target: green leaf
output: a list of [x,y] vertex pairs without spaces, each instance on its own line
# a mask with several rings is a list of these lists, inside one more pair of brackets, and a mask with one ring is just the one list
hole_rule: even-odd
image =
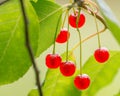
[[[31,63],[29,57],[28,52],[26,48],[25,43],[24,29],[22,16],[19,3],[18,1],[10,0],[9,2],[2,6],[0,6],[0,85],[7,84],[12,82],[18,79],[24,75],[31,65]],[[26,8],[28,16],[29,23],[30,39],[33,50],[33,53],[36,54],[38,43],[38,42],[39,24],[36,18],[35,12],[33,10],[28,1],[26,1]]]
[[47,0],[53,2],[56,0]]
[[[48,1],[54,2],[55,0],[46,0]],[[30,0],[36,2],[39,0]],[[47,1],[45,0],[43,0],[45,1]]]
[[[59,67],[58,69],[54,69],[54,70],[49,69],[47,72],[46,77],[44,84],[42,88],[44,96],[79,96],[81,95],[81,91],[80,91],[75,88],[73,83],[75,75],[79,72],[77,70],[76,72],[73,76],[69,77],[66,77],[61,74],[59,70]],[[31,91],[28,96],[38,96],[37,89],[36,91],[35,89]],[[75,59],[73,54],[71,54],[70,58],[69,56],[69,60],[70,60],[74,61]],[[65,60],[66,55],[65,53],[61,56],[64,57],[61,59]]]
[[[41,55],[39,54],[41,53],[53,44],[54,40],[54,35],[56,31],[58,20],[61,14],[61,10],[57,11],[55,10],[59,10],[57,9],[61,7],[60,6],[52,2],[45,0],[39,0],[39,1],[35,3],[33,2],[31,2],[38,16],[38,17],[40,24],[40,31],[39,36],[39,40],[38,44],[39,43],[37,52],[37,56]],[[59,28],[58,29],[59,31]]]
[[32,89],[28,95],[29,96],[40,96],[38,94],[38,90],[37,89],[33,89],[33,91]]
[[120,55],[120,51],[117,52],[110,52],[111,55],[109,59],[106,63],[102,64],[99,63],[95,61],[94,57],[93,56],[89,58],[87,62],[85,64],[83,68],[84,72],[84,73],[88,74],[91,78],[91,84],[89,88],[83,93],[85,94],[81,96],[86,96],[86,94],[89,94],[89,96],[95,96],[96,93],[102,88],[111,83],[114,78],[115,77],[117,73],[119,68],[120,68],[120,59],[119,61]]
[[120,44],[120,24],[119,26],[120,22],[119,24],[118,21],[113,13],[109,7],[104,1],[105,0],[96,0],[101,10],[101,12],[103,15],[109,30],[111,31],[114,37],[115,37],[119,44]]
[[113,96],[120,96],[120,90],[119,93],[118,93],[115,95]]

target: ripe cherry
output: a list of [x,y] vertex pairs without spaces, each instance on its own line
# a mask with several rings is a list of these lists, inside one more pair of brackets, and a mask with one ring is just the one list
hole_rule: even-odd
[[99,63],[103,63],[108,60],[109,56],[109,52],[107,48],[103,47],[101,48],[100,48],[96,50],[95,49],[94,56],[97,62],[98,61]]
[[61,57],[57,54],[48,54],[46,57],[46,65],[49,69],[50,68],[54,69],[59,67],[61,63]]
[[81,75],[77,75],[74,80],[74,84],[76,88],[80,90],[84,90],[88,88],[90,84],[90,78],[87,74],[83,74]]
[[[77,22],[78,15],[78,11],[76,11],[76,12],[71,14],[69,17],[69,23],[72,27],[77,28],[76,22]],[[78,24],[78,28],[82,27],[84,25],[85,21],[85,15],[82,13],[80,13]]]
[[69,39],[70,35],[70,34],[67,29],[61,29],[61,30],[56,39],[56,42],[59,43],[64,43]]
[[76,67],[74,63],[72,61],[68,61],[66,62],[62,62],[60,65],[60,72],[65,76],[72,76],[75,72]]

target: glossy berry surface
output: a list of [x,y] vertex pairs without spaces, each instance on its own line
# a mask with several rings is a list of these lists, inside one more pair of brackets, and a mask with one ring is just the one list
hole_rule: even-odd
[[69,39],[70,35],[70,34],[67,29],[61,29],[61,30],[56,39],[56,42],[59,43],[64,43]]
[[[76,14],[74,13],[72,13],[69,17],[69,23],[73,28],[77,28],[76,24],[78,16],[78,12],[76,10]],[[84,25],[85,21],[85,15],[82,13],[80,13],[78,24],[78,28],[82,27]]]
[[99,63],[103,63],[109,59],[109,52],[107,48],[104,47],[100,48],[96,50],[95,49],[94,56],[97,62],[98,61]]
[[51,69],[58,68],[60,66],[61,62],[61,57],[57,54],[48,54],[46,57],[46,66],[49,68],[53,68]]
[[61,75],[68,76],[72,76],[75,72],[76,67],[74,63],[70,61],[66,62],[62,62],[60,65],[60,72],[63,74]]
[[74,84],[76,88],[80,90],[84,90],[88,88],[90,84],[90,78],[87,74],[83,74],[81,75],[77,75],[74,80]]

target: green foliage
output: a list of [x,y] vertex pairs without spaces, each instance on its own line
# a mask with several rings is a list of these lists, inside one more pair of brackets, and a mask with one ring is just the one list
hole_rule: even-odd
[[[80,71],[78,71],[73,75],[75,76],[69,77],[65,77],[60,74],[59,69],[52,70],[48,70],[44,84],[42,88],[43,90],[44,96],[74,96],[80,96],[80,94],[82,94],[81,96],[87,96],[85,95],[89,94],[89,96],[95,96],[96,93],[102,88],[111,83],[114,78],[115,77],[117,72],[120,67],[120,62],[119,60],[120,56],[120,52],[118,51],[114,52],[111,52],[111,54],[110,58],[106,63],[102,64],[99,63],[95,61],[94,57],[92,56],[88,59],[83,68],[83,73],[84,73],[88,74],[91,78],[91,84],[89,88],[81,93],[81,92],[75,88],[73,84],[74,78],[78,73]],[[39,96],[36,94],[38,94],[36,89],[33,89],[29,94],[28,96]],[[73,61],[75,60],[74,55],[73,55],[71,56],[70,56]],[[65,54],[61,57],[64,57],[63,59],[65,60]]]
[[[58,69],[54,69],[54,70],[49,69],[47,72],[46,77],[44,84],[42,88],[44,96],[80,96],[81,92],[82,91],[77,90],[74,85],[73,83],[74,79],[74,78],[78,72],[77,70],[76,72],[73,76],[69,77],[66,77],[61,74],[59,70],[59,67]],[[28,96],[38,96],[37,90],[33,89],[29,94]],[[75,61],[74,55],[72,54],[70,55],[69,56],[69,60],[71,60],[75,62],[74,59]],[[62,56],[63,60],[67,59],[64,57],[66,57],[66,53],[65,52]]]
[[[24,29],[23,20],[21,12],[19,1],[14,0],[16,1],[10,1],[3,6],[0,6],[0,49],[0,85],[7,84],[12,82],[18,79],[24,75],[27,71],[31,65],[31,62],[29,58],[28,52],[26,48],[25,43]],[[39,8],[41,9],[40,14],[38,14],[39,18],[39,20],[32,6],[29,1],[30,0],[26,0],[25,3],[28,18],[29,22],[29,26],[30,40],[35,57],[39,56],[42,52],[46,50],[53,42],[54,35],[56,27],[56,23],[58,22],[58,18],[60,14],[60,12],[50,15],[50,13],[60,7],[56,4],[52,2],[44,0],[40,0],[36,3],[33,3],[33,6],[37,6],[34,8]],[[38,11],[40,10],[38,9],[38,10],[36,9]],[[55,18],[54,20],[52,19]]]
[[118,42],[120,45],[120,25],[119,27],[120,23],[119,25],[118,21],[113,13],[109,7],[104,1],[105,0],[96,0],[98,4],[101,9],[101,11],[103,15],[109,30],[110,30],[115,38]]
[[[25,74],[31,65],[31,62],[29,58],[28,52],[25,45],[24,26],[23,20],[20,8],[20,5],[18,0],[10,0],[9,2],[2,6],[0,6],[0,85],[7,84],[13,82],[17,80]],[[89,59],[85,64],[83,68],[84,73],[88,74],[91,78],[91,83],[90,87],[86,90],[82,92],[76,89],[73,84],[74,78],[79,73],[78,69],[76,72],[73,76],[69,77],[65,77],[60,73],[59,68],[53,70],[49,69],[46,74],[46,77],[43,85],[42,88],[44,96],[82,96],[89,96],[95,96],[98,91],[107,85],[111,83],[117,73],[119,68],[120,68],[120,52],[118,51],[113,51],[115,52],[111,52],[111,54],[110,58],[106,63],[102,64],[97,63],[92,56]],[[30,3],[29,0],[25,0],[25,6],[27,13],[29,23],[29,27],[30,41],[32,46],[33,52],[35,57],[37,57],[48,48],[53,44],[54,39],[54,35],[56,31],[58,20],[62,12],[61,7],[53,2],[55,0],[38,0],[36,3],[32,1]],[[96,0],[98,3],[101,9],[101,11],[103,15],[108,27],[120,45],[120,27],[116,19],[111,11],[104,1],[105,0]],[[33,89],[29,94],[28,96],[38,96],[38,92],[37,89]],[[74,55],[69,52],[70,56],[69,55],[69,60],[76,61]],[[65,61],[66,59],[66,53],[62,54],[62,60]],[[61,22],[59,20],[59,25],[58,30],[59,30]],[[115,95],[120,96],[120,94]]]
[[[9,1],[8,3],[3,6],[0,6],[0,85],[1,85],[5,84],[10,83],[16,80],[25,74],[28,69],[31,65],[30,59],[29,58],[28,53],[25,46],[25,42],[23,21],[20,8],[18,1]],[[36,16],[31,8],[30,3],[28,2],[26,2],[26,8],[28,15],[29,21],[30,39],[34,54],[36,54],[38,42],[39,24],[37,21]],[[35,33],[37,34],[34,34]]]
[[61,96],[71,96],[75,95],[76,96],[80,96],[80,91],[79,91],[75,88],[73,83],[74,79],[74,76],[70,77],[66,77],[62,76],[59,70],[60,69],[55,69],[57,70],[48,70],[45,81],[45,85],[44,83],[43,88],[44,96],[57,96],[55,95],[59,96],[63,95]]
[[40,96],[38,94],[38,90],[37,89],[33,89],[33,91],[32,89],[28,95],[29,96]]
[[[70,77],[66,77],[61,74],[59,70],[59,68],[55,70],[48,70],[45,81],[43,87],[44,96],[74,96],[72,95],[76,96],[80,96],[80,91],[75,88],[73,83],[75,75]],[[69,61],[70,60],[74,61],[75,59],[73,54],[72,53],[69,57]],[[62,56],[63,61],[64,60],[66,59],[65,56],[66,58],[66,54],[65,52]]]
[[38,16],[40,24],[40,30],[41,30],[39,34],[39,39],[38,43],[39,43],[37,52],[37,56],[39,56],[39,54],[46,50],[53,42],[54,40],[54,34],[55,34],[58,21],[59,16],[60,18],[61,11],[62,10],[60,10],[56,12],[54,11],[58,9],[57,8],[61,7],[60,6],[55,4],[55,3],[45,0],[40,0],[36,3],[32,2],[32,4]]
[[48,0],[54,2],[56,0]]
[[95,61],[94,57],[93,56],[89,58],[89,59],[85,64],[83,68],[84,72],[85,73],[86,73],[90,76],[92,81],[91,84],[91,85],[87,91],[86,89],[86,93],[85,91],[83,96],[87,96],[85,95],[88,94],[91,96],[95,96],[96,93],[102,88],[111,83],[114,78],[116,75],[120,67],[120,59],[119,61],[120,56],[120,52],[119,51],[117,52],[113,52],[109,53],[111,54],[110,58],[106,63],[102,64],[99,63]]

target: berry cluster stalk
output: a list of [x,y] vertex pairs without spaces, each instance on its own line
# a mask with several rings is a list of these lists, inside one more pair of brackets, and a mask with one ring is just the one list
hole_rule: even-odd
[[[68,52],[69,48],[68,50],[69,46],[69,40],[67,35],[67,39],[66,50],[66,63],[68,60]],[[69,31],[69,19],[68,21],[68,33]],[[67,9],[67,13],[69,17],[69,11]]]
[[88,13],[93,16],[94,16],[95,13],[97,19],[103,24],[105,28],[103,29],[105,29],[104,32],[107,28],[107,27],[106,23],[102,17],[96,13],[94,12],[89,8],[85,6],[82,6],[83,9],[87,11],[87,13]]
[[56,30],[54,36],[54,41],[53,50],[53,54],[55,54],[56,42],[56,40],[58,29],[60,22],[60,20],[62,16],[62,15],[61,13],[58,19],[57,25],[56,26]]
[[64,27],[66,19],[68,13],[68,9],[67,9],[65,14],[62,26],[62,29]]
[[80,29],[79,31],[78,25],[80,14],[81,9],[79,7],[79,10],[76,22],[78,34],[79,36],[80,48],[80,75],[82,75],[82,47],[81,40],[82,42],[81,36]]
[[[101,16],[97,14],[98,10],[98,7],[96,12],[93,11],[89,8],[84,5],[81,7],[86,11],[88,11],[86,12],[93,16],[101,22],[104,26],[104,28],[102,30],[98,31],[98,27],[95,28],[97,28],[97,32],[87,37],[80,42],[78,42],[71,50],[72,53],[81,43],[83,43],[93,37],[97,35],[101,35],[99,34],[105,32],[105,31],[107,28],[107,26],[104,20]],[[101,45],[100,44],[100,38],[98,39],[99,43],[98,42],[100,48]],[[98,26],[97,23],[96,21],[96,26]],[[95,4],[95,6],[96,6],[96,5]]]
[[[76,13],[75,12],[75,8],[73,6],[72,8],[75,15]],[[72,0],[69,0],[70,3],[72,3]],[[73,3],[73,5],[74,5],[74,4]]]
[[101,48],[101,44],[99,31],[98,27],[97,18],[96,20],[96,15],[94,14],[95,21],[97,33],[99,34],[97,34],[98,38],[98,47]]
[[97,11],[95,15],[95,11],[94,13],[92,6],[89,4],[90,8],[91,7],[93,14],[95,22],[96,28],[98,35],[97,33],[98,41],[98,47],[101,48],[101,44],[99,31],[98,26],[96,14],[97,14]]
[[29,36],[28,23],[28,22],[25,10],[24,3],[23,1],[25,0],[20,0],[21,9],[23,17],[24,23],[25,30],[24,28],[25,34],[25,40],[26,46],[28,50],[28,52],[30,56],[31,62],[32,62],[35,73],[36,77],[36,83],[38,88],[39,96],[43,96],[42,90],[40,84],[39,71],[36,65],[34,57],[30,43]]

